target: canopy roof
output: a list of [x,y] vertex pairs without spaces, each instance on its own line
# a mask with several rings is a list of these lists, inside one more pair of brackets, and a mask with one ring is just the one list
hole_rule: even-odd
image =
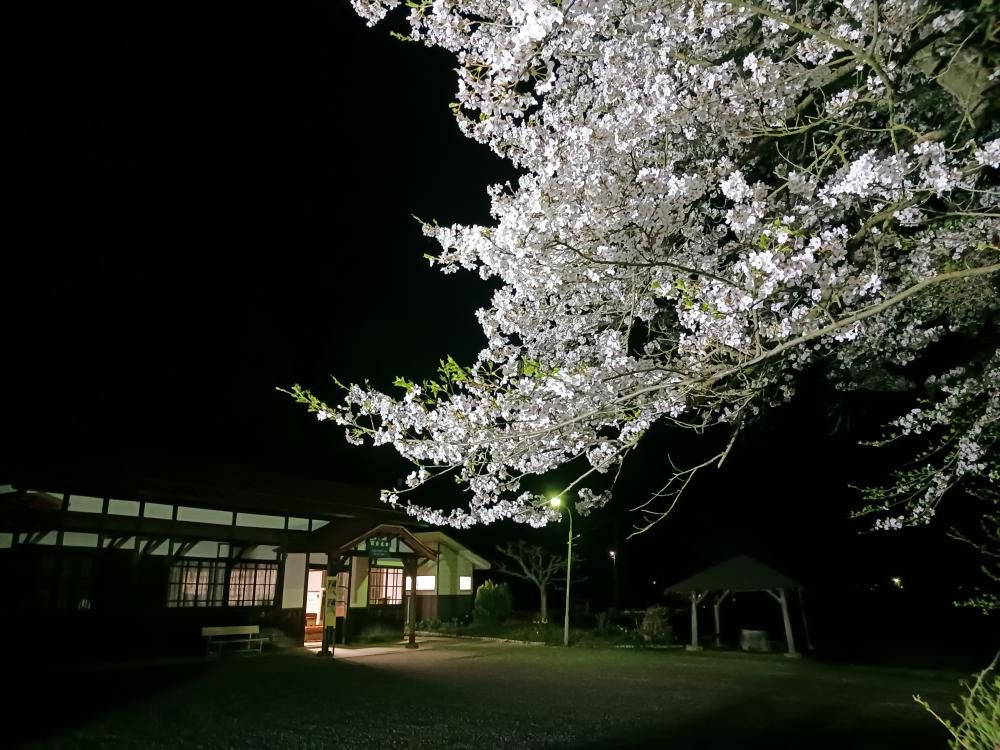
[[737,555],[666,588],[666,593],[685,593],[724,590],[740,592],[774,589],[792,589],[801,587],[799,583],[777,571],[745,555]]
[[357,519],[327,525],[315,531],[309,532],[308,536],[288,545],[285,549],[291,552],[318,552],[325,551],[337,557],[357,551],[358,546],[373,536],[387,536],[398,540],[395,550],[387,557],[419,557],[431,560],[435,560],[438,554],[404,527],[396,524],[382,524],[372,527],[369,520]]

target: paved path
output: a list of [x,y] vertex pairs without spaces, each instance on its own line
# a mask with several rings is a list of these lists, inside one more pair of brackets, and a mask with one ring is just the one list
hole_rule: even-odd
[[[14,735],[31,736],[31,748],[147,748],[151,750],[255,748],[334,748],[338,750],[474,748],[478,750],[541,748],[675,748],[679,750],[894,750],[941,750],[944,734],[910,696],[919,692],[944,711],[957,697],[957,677],[938,673],[836,666],[764,656],[534,647],[439,640],[426,640],[416,651],[392,646],[337,650],[336,660],[321,659],[302,649],[295,654],[254,656],[168,665],[31,675],[9,707]],[[39,694],[55,698],[43,724],[26,723]]]

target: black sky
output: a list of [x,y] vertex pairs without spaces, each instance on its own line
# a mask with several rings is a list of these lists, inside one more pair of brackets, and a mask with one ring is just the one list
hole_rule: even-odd
[[21,449],[54,442],[76,445],[215,455],[308,468],[327,454],[321,436],[274,386],[301,382],[324,389],[331,373],[346,381],[371,377],[376,383],[403,372],[427,375],[445,351],[467,359],[479,349],[473,311],[489,299],[482,286],[429,271],[422,254],[432,250],[410,214],[443,222],[488,220],[485,184],[510,177],[509,169],[485,150],[460,136],[448,109],[455,87],[447,56],[366,28],[345,3],[309,3],[279,10],[268,4],[108,3],[38,7],[23,26],[31,51],[26,66],[26,106],[20,111],[26,169],[17,186],[25,232],[7,255],[4,302],[7,321],[5,383],[10,435]]
[[[14,220],[2,258],[1,444],[5,469],[67,457],[86,460],[138,454],[245,463],[309,475],[390,484],[400,469],[389,454],[347,448],[338,432],[308,416],[274,387],[300,382],[334,398],[327,376],[386,384],[393,375],[429,376],[443,353],[468,361],[482,346],[473,311],[488,302],[489,289],[468,275],[444,276],[428,269],[423,253],[435,251],[410,215],[446,222],[488,222],[487,184],[514,178],[513,169],[459,134],[449,110],[456,84],[448,55],[391,39],[386,28],[367,29],[343,0],[287,4],[175,2],[44,3],[26,5],[14,27],[20,39],[14,117],[17,127]],[[671,525],[632,543],[636,570],[656,559],[684,575],[737,550],[797,562],[802,571],[879,560],[877,575],[926,562],[926,550],[949,550],[942,534],[889,541],[875,554],[844,518],[858,498],[848,486],[871,474],[877,462],[854,444],[883,417],[867,402],[843,403],[825,392],[783,409],[742,439],[724,471],[697,485]],[[625,509],[660,476],[666,452],[697,453],[665,434],[627,471],[615,510],[586,521],[593,559],[622,544],[632,522]],[[846,409],[857,420],[854,432],[834,429]],[[496,537],[479,537],[487,552]]]

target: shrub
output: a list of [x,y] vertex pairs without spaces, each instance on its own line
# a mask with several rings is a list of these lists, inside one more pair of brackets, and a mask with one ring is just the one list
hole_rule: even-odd
[[997,750],[1000,746],[1000,674],[994,672],[1000,653],[990,665],[975,676],[975,682],[970,686],[966,684],[967,692],[961,699],[961,707],[952,706],[960,721],[956,724],[940,716],[920,696],[914,696],[915,700],[933,715],[948,731],[951,736],[949,743],[950,750]]
[[501,623],[509,619],[512,609],[512,597],[507,583],[495,584],[489,579],[477,589],[474,608],[474,618],[477,622],[488,623]]
[[639,629],[644,641],[653,644],[668,644],[673,642],[673,633],[669,621],[667,608],[660,606],[650,606],[644,613]]
[[354,640],[358,643],[375,643],[397,641],[401,640],[403,636],[403,630],[401,625],[397,625],[393,626],[382,623],[375,623],[362,630]]

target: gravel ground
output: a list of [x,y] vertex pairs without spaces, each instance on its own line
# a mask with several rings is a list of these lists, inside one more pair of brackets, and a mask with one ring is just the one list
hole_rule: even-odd
[[830,665],[771,656],[656,651],[563,649],[442,641],[425,643],[418,651],[384,650],[331,662],[304,652],[195,661],[37,671],[19,675],[22,691],[5,699],[7,739],[30,748],[325,748],[377,750],[396,748],[674,748],[681,750],[792,748],[864,750],[943,748],[945,735],[910,696],[919,693],[943,710],[958,697],[957,674]]

